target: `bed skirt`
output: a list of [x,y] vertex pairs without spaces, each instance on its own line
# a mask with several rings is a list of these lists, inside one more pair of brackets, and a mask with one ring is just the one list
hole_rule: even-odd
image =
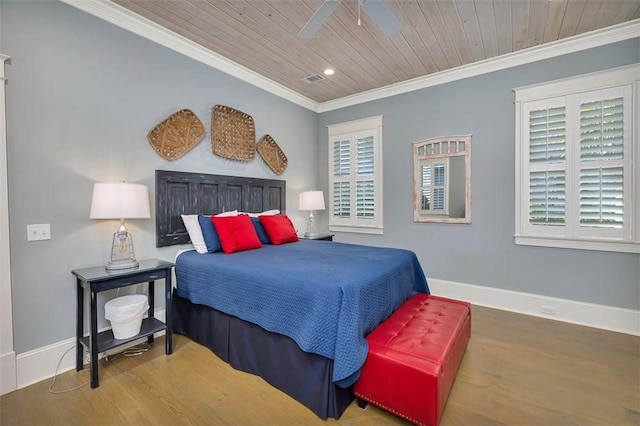
[[332,382],[333,360],[316,354],[303,352],[295,342],[287,336],[267,331],[258,326],[204,305],[194,304],[187,299],[179,297],[174,290],[173,301],[173,332],[182,334],[212,350],[216,355],[236,369],[260,376],[271,385],[287,394],[307,407],[322,419],[339,418],[354,399],[352,387],[342,388]]

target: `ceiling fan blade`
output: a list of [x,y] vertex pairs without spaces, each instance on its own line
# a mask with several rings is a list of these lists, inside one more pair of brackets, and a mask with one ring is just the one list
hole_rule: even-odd
[[368,15],[383,32],[388,36],[396,34],[402,29],[402,25],[383,3],[382,0],[362,0],[362,6]]
[[297,36],[303,39],[308,39],[312,37],[319,29],[322,25],[333,12],[342,0],[325,0],[323,4],[317,9],[313,15],[300,31]]

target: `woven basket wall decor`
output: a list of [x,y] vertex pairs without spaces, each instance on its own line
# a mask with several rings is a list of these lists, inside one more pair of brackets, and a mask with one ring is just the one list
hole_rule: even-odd
[[255,126],[253,118],[247,114],[224,105],[214,105],[212,115],[212,130],[211,139],[213,152],[218,156],[234,160],[243,161],[250,161],[254,159],[256,147],[255,136]]
[[260,139],[257,145],[257,150],[261,157],[274,173],[280,175],[285,171],[288,164],[288,160],[285,154],[273,138],[267,134]]
[[159,155],[168,160],[174,160],[181,157],[194,147],[204,138],[205,132],[204,126],[200,120],[191,110],[183,109],[173,114],[161,122],[148,133],[147,137],[150,144]]

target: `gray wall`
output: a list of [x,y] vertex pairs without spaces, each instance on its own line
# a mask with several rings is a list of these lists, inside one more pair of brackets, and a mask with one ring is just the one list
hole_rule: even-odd
[[[118,222],[89,220],[89,210],[94,182],[123,180],[147,184],[154,208],[154,170],[163,169],[272,178],[277,178],[259,158],[250,163],[233,162],[213,156],[210,143],[210,117],[212,105],[221,104],[239,109],[254,117],[257,137],[265,133],[272,135],[288,156],[289,167],[281,178],[287,180],[287,210],[300,230],[305,228],[305,214],[297,211],[297,195],[300,190],[316,189],[316,163],[309,160],[308,153],[316,151],[318,118],[316,114],[64,4],[56,2],[0,2],[1,22],[0,51],[11,56],[11,64],[6,67],[8,80],[7,99],[8,164],[14,340],[15,351],[19,354],[73,337],[75,332],[75,284],[72,269],[104,264],[108,260],[112,234],[117,228]],[[204,140],[184,157],[172,162],[163,159],[149,145],[145,135],[158,123],[180,108],[191,108],[204,123],[207,133]],[[155,214],[150,220],[128,220],[138,258],[156,257],[173,261],[177,248],[155,249]],[[26,225],[50,222],[52,237],[50,241],[26,242]],[[160,284],[156,300],[163,301]],[[100,306],[114,293],[99,299]]]
[[[640,39],[635,39],[607,46],[462,80],[405,94],[321,114],[319,125],[319,179],[322,189],[327,190],[327,125],[383,114],[384,235],[380,236],[346,233],[337,233],[335,241],[410,248],[416,252],[428,277],[632,309],[640,309],[640,255],[592,251],[518,246],[513,243],[515,224],[515,192],[514,99],[513,88],[627,64],[640,62]],[[454,224],[414,223],[412,216],[412,171],[411,142],[451,134],[472,134],[472,225]],[[319,218],[320,229],[326,226],[328,218],[326,211]]]
[[[15,349],[18,354],[74,337],[75,316],[75,283],[69,270],[107,262],[113,232],[118,226],[116,221],[93,221],[88,218],[93,182],[123,180],[148,184],[154,206],[154,169],[165,169],[274,178],[272,172],[259,159],[247,164],[222,160],[211,153],[208,130],[204,140],[183,158],[172,162],[160,158],[147,143],[146,133],[168,115],[182,108],[191,108],[210,129],[210,110],[215,103],[232,106],[254,116],[257,136],[268,132],[279,142],[289,159],[289,166],[282,178],[287,180],[287,210],[299,229],[305,229],[305,213],[296,211],[299,190],[327,189],[326,125],[379,114],[384,114],[385,233],[382,237],[340,233],[335,240],[375,245],[406,247],[416,251],[428,276],[438,278],[635,309],[639,308],[640,259],[638,255],[526,247],[513,245],[514,205],[513,87],[639,61],[638,40],[481,76],[333,112],[318,115],[63,4],[33,1],[29,2],[0,2],[0,51],[13,57],[7,68],[7,135]],[[473,133],[473,221],[472,225],[416,224],[412,222],[412,175],[411,142],[431,136]],[[155,224],[153,219],[128,221],[139,258],[157,257],[172,261],[177,248],[155,249]],[[26,242],[26,224],[51,223],[52,240],[39,242]],[[318,212],[321,226],[327,226],[326,212]],[[319,152],[316,161],[309,158],[309,152]]]

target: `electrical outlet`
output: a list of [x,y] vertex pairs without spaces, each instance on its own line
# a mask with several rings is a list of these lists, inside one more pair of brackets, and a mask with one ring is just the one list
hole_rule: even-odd
[[27,241],[34,241],[47,240],[51,239],[51,233],[50,224],[32,224],[27,226]]
[[556,308],[552,306],[546,305],[541,305],[541,313],[548,315],[556,315]]

